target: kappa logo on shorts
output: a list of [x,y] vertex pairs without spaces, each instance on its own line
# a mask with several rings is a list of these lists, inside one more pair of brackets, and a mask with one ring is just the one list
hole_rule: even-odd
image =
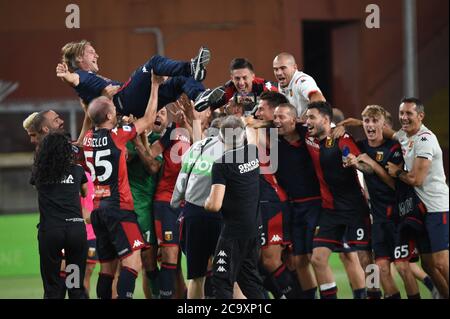
[[221,258],[217,261],[217,264],[221,264],[222,265],[227,264],[225,260]]
[[227,257],[227,254],[223,251],[225,250],[220,250],[218,254],[218,256],[223,257]]
[[274,234],[270,241],[271,242],[278,242],[282,240],[282,239],[278,234]]
[[136,248],[141,246],[144,244],[139,240],[134,240],[133,248]]
[[223,266],[219,266],[217,269],[217,272],[221,272],[222,273],[227,271]]
[[167,231],[164,233],[164,237],[165,241],[170,241],[174,238],[173,237],[172,231]]

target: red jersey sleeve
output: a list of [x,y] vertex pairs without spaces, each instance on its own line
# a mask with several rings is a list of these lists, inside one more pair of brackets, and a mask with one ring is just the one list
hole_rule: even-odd
[[346,133],[341,137],[339,139],[339,143],[338,141],[339,148],[341,151],[342,152],[344,148],[344,147],[348,147],[350,151],[350,153],[356,156],[360,155],[361,153],[354,140],[350,134]]
[[124,125],[121,127],[117,127],[111,130],[111,136],[113,140],[117,146],[125,146],[125,145],[128,141],[133,139],[136,137],[137,133],[135,126],[132,124],[128,125]]

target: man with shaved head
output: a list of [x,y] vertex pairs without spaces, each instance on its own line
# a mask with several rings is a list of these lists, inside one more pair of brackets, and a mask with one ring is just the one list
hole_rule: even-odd
[[273,68],[275,77],[278,82],[278,88],[280,92],[286,96],[291,104],[295,106],[299,117],[302,117],[306,111],[307,105],[310,102],[321,101],[325,101],[325,98],[315,81],[312,77],[298,70],[294,55],[284,52],[276,56],[273,61]]
[[95,186],[94,209],[91,215],[91,220],[97,239],[97,251],[101,267],[97,284],[97,297],[103,299],[110,299],[112,292],[112,284],[119,258],[121,262],[121,268],[117,286],[118,298],[133,298],[136,277],[141,267],[140,250],[146,246],[137,222],[132,195],[130,189],[126,164],[126,143],[151,127],[155,120],[159,86],[163,78],[152,74],[151,87],[151,93],[144,116],[129,125],[117,126],[116,108],[111,100],[106,97],[98,97],[89,104],[87,112],[95,127],[87,132],[83,140],[83,146],[87,165],[91,171],[91,175]]

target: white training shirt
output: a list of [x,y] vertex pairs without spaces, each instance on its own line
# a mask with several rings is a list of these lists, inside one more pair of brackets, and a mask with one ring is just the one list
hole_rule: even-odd
[[302,72],[297,70],[294,74],[288,86],[284,88],[278,85],[279,92],[286,96],[290,104],[294,105],[297,109],[298,114],[299,118],[306,110],[309,99],[310,94],[317,92],[321,92],[316,83],[314,79],[310,76]]
[[410,137],[402,130],[398,131],[395,135],[401,146],[405,162],[405,166],[408,171],[412,171],[414,159],[418,157],[426,158],[432,161],[431,166],[421,187],[415,187],[416,193],[426,206],[428,212],[449,212],[449,189],[446,180],[443,164],[443,160],[442,151],[436,137],[429,129],[422,125],[419,131],[414,135]]

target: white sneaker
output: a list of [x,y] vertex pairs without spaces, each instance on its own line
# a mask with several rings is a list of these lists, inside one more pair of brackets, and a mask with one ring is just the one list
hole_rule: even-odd
[[201,47],[198,54],[195,58],[191,59],[191,73],[193,78],[197,81],[202,81],[205,79],[206,75],[206,65],[209,63],[211,55],[210,50],[206,47]]
[[210,90],[212,89],[207,89],[207,90],[199,94],[199,95],[196,99],[194,105],[195,110],[199,112],[201,112],[205,110],[212,104],[218,103],[222,98],[224,96],[225,92],[222,87],[217,87],[217,88]]

